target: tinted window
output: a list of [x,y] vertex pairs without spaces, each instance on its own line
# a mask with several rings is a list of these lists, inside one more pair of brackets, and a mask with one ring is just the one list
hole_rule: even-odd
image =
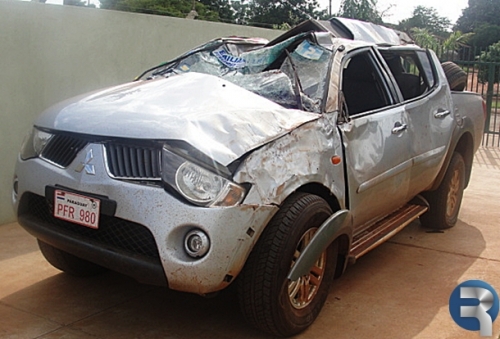
[[433,71],[432,63],[430,62],[429,57],[427,53],[423,51],[418,51],[417,54],[418,56],[429,87],[433,87],[435,84],[435,79]]
[[424,51],[411,51],[389,50],[387,51],[383,51],[382,54],[392,73],[403,96],[404,100],[409,100],[422,95],[430,90],[435,85],[435,80],[431,63],[426,52]]
[[346,107],[349,115],[353,115],[381,108],[388,105],[390,101],[387,89],[374,60],[370,52],[365,52],[354,55],[346,61],[343,68],[342,83],[342,91],[344,95]]

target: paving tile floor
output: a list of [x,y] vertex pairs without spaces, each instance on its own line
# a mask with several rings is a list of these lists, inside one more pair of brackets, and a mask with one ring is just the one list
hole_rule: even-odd
[[[316,322],[298,338],[480,338],[479,333],[464,330],[454,323],[449,314],[448,303],[450,294],[459,283],[471,279],[485,280],[500,292],[500,155],[500,148],[482,148],[476,153],[471,183],[465,194],[458,224],[452,229],[437,233],[421,228],[417,220],[389,241],[363,257],[354,265],[350,266],[345,275],[334,283],[325,306]],[[226,291],[211,299],[140,284],[127,277],[110,272],[100,276],[82,279],[69,276],[50,266],[39,252],[35,240],[15,223],[0,226],[0,338],[82,339],[89,338],[270,338],[248,326],[241,317],[233,290]],[[494,338],[500,338],[500,319],[493,324]]]

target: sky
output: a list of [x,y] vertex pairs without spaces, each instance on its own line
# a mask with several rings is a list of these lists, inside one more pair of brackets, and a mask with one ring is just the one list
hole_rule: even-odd
[[[403,19],[411,17],[415,7],[420,5],[422,6],[435,8],[440,16],[448,18],[454,24],[460,16],[462,12],[462,10],[468,6],[468,0],[378,0],[377,8],[381,11],[385,10],[392,4],[395,6],[388,12],[389,16],[383,18],[385,22],[393,23],[397,23]],[[338,12],[340,6],[341,0],[332,0],[332,13]],[[322,8],[328,8],[329,0],[317,0]]]

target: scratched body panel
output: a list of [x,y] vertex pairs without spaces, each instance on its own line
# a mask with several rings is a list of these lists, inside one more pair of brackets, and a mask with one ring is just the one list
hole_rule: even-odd
[[[329,22],[312,20],[267,44],[246,39],[217,39],[147,71],[135,81],[70,99],[48,109],[37,119],[17,160],[12,199],[22,226],[62,250],[74,250],[84,259],[112,269],[121,262],[121,252],[106,244],[88,245],[85,239],[45,232],[47,218],[54,222],[47,188],[93,197],[101,197],[104,205],[114,204],[115,208],[105,215],[147,230],[152,236],[157,257],[137,260],[136,252],[123,255],[130,265],[121,272],[143,281],[134,268],[139,267],[157,274],[154,283],[177,290],[205,294],[222,290],[235,280],[271,219],[296,191],[321,196],[338,215],[317,228],[324,241],[311,241],[317,251],[309,245],[310,258],[297,262],[311,262],[336,239],[344,239],[340,251],[345,269],[353,238],[409,202],[415,196],[440,184],[455,149],[461,151],[469,171],[481,136],[481,97],[468,93],[451,93],[436,55],[413,45],[391,30],[347,19]],[[29,205],[34,199],[42,203],[46,219],[39,221]],[[400,68],[408,61],[416,60],[416,66],[398,74],[390,68],[394,60]],[[421,92],[408,95],[405,88],[415,76],[419,82],[413,89]],[[193,230],[205,235],[189,243]],[[409,74],[422,64],[420,75]],[[308,272],[309,267],[298,267],[297,273]],[[338,22],[351,31],[339,30]],[[193,254],[198,246],[205,250]],[[407,80],[398,83],[398,75]]]
[[328,114],[315,121],[306,124],[288,134],[252,153],[242,165],[235,176],[235,180],[239,182],[249,182],[254,184],[246,199],[250,203],[259,203],[280,205],[289,195],[303,185],[309,183],[319,183],[327,188],[338,198],[341,205],[345,205],[344,171],[342,165],[333,165],[331,161],[332,156],[342,156],[342,146],[335,122],[336,114]]
[[[116,217],[137,222],[147,227],[154,235],[162,263],[170,288],[202,294],[219,290],[227,286],[229,282],[224,282],[224,277],[229,274],[235,276],[239,273],[251,248],[267,223],[277,210],[277,206],[261,204],[257,205],[245,204],[231,208],[217,208],[201,209],[193,206],[189,206],[166,194],[162,188],[146,186],[114,180],[107,175],[103,160],[102,145],[90,145],[86,148],[94,150],[94,157],[101,161],[94,161],[96,175],[90,176],[71,170],[60,169],[54,170],[52,165],[43,160],[37,159],[26,162],[16,170],[17,175],[23,178],[18,189],[22,193],[27,191],[44,197],[47,183],[56,183],[62,187],[70,187],[76,190],[112,197],[117,203]],[[208,255],[200,260],[194,260],[186,255],[182,247],[182,238],[192,226],[197,226],[205,230],[211,235],[212,247]],[[85,151],[76,160],[84,160]],[[37,176],[29,175],[38,172]],[[252,233],[248,234],[250,228]]]

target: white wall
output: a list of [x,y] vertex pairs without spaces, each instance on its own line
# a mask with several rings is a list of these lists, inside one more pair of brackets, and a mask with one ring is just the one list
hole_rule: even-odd
[[91,90],[132,80],[144,70],[174,57],[189,49],[216,37],[232,35],[247,36],[256,36],[272,39],[282,32],[277,31],[234,25],[87,8],[53,5],[30,2],[0,0],[0,200],[0,225],[14,220],[11,202],[12,180],[17,153],[23,138],[37,115],[46,108],[59,101]]

